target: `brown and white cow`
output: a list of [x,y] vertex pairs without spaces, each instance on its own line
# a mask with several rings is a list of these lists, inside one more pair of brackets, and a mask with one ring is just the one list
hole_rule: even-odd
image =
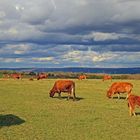
[[37,80],[44,79],[48,78],[48,75],[43,73],[41,73],[37,75]]
[[86,75],[81,75],[77,78],[80,80],[86,79]]
[[120,97],[120,93],[127,93],[127,95],[126,100],[131,93],[133,86],[131,83],[127,82],[116,82],[114,83],[113,83],[107,92],[107,97],[110,98],[115,94],[118,94],[118,100]]
[[52,89],[51,88],[49,95],[50,93],[50,97],[53,97],[55,93],[58,93],[59,97],[61,97],[61,92],[67,92],[68,94],[68,98],[67,99],[69,100],[72,94],[73,98],[74,101],[76,99],[75,92],[75,82],[70,80],[59,80],[57,81],[56,81]]
[[128,102],[129,112],[130,116],[134,115],[135,117],[136,115],[134,111],[136,106],[140,106],[140,96],[132,95],[131,94],[128,98]]
[[104,75],[103,77],[103,81],[107,80],[111,80],[112,82],[112,76],[108,75]]

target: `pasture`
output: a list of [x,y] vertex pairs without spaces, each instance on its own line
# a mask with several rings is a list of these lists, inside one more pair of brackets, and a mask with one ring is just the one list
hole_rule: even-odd
[[[107,81],[103,82],[101,79],[97,80],[93,79],[89,80],[88,79],[80,81],[81,80],[74,79],[76,86],[76,95],[78,98],[77,102],[72,100],[68,101],[66,100],[67,94],[62,92],[62,99],[58,99],[56,94],[54,98],[49,98],[49,91],[52,87],[56,79],[37,80],[31,81],[26,79],[20,80],[2,80],[1,78],[0,83],[0,140],[119,140],[117,139],[126,140],[138,140],[140,137],[140,108],[136,108],[137,116],[130,117],[128,109],[127,102],[124,98],[127,94],[121,94],[121,99],[119,100],[115,98],[113,99],[108,99],[106,96],[106,92],[111,83],[119,80]],[[133,93],[140,96],[140,80],[122,80],[130,82],[134,85],[133,89]]]

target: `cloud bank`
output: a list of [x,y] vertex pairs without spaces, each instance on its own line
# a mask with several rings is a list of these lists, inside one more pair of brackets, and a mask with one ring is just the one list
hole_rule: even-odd
[[140,0],[103,0],[73,0],[69,1],[65,0],[40,0],[42,1],[34,0],[21,0],[23,1],[15,0],[10,1],[8,0],[1,0],[0,3],[0,67],[69,67],[73,66],[100,67],[136,67],[140,66],[140,15],[139,17],[140,9]]

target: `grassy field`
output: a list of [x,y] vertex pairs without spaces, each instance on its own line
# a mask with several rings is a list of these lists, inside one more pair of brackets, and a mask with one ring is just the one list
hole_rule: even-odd
[[[67,101],[65,97],[68,94],[62,94],[63,98],[59,100],[55,94],[55,98],[50,98],[48,94],[56,79],[51,79],[39,81],[35,80],[34,81],[30,81],[26,79],[20,80],[10,80],[0,80],[0,140],[119,140],[140,140],[140,115],[130,117],[128,110],[127,101],[123,98],[119,100],[114,98],[115,99],[108,99],[106,96],[106,91],[111,84],[111,81],[102,82],[102,80],[86,80],[80,81],[75,79],[76,87],[76,96],[78,97],[78,101],[72,101],[74,100]],[[136,95],[140,95],[140,80],[126,80],[131,82],[134,86],[133,91]],[[140,112],[140,111],[137,107],[136,112]],[[124,98],[127,95],[122,95]]]

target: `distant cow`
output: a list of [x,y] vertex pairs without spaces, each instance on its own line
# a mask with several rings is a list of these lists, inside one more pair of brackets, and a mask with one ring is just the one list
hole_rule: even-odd
[[140,96],[132,95],[131,95],[128,97],[128,101],[129,113],[131,117],[132,115],[136,116],[135,112],[134,112],[136,104],[138,106],[140,106]]
[[50,93],[50,97],[53,97],[55,93],[58,93],[59,97],[61,97],[61,92],[67,92],[68,94],[68,98],[67,99],[69,100],[72,94],[73,98],[74,101],[76,99],[75,92],[75,82],[74,82],[70,80],[59,80],[57,81],[56,81],[52,89],[51,88],[49,95]]
[[33,78],[29,78],[30,82],[31,81],[35,80]]
[[110,98],[113,96],[111,95],[118,94],[118,100],[120,97],[120,93],[127,93],[127,95],[126,99],[127,99],[129,94],[131,94],[131,93],[133,86],[131,83],[125,82],[117,82],[113,83],[107,92],[107,97]]
[[80,80],[86,79],[86,75],[81,75],[77,78]]
[[15,74],[11,74],[10,77],[14,79],[22,79],[22,78],[21,74],[17,73],[13,73]]
[[104,75],[103,77],[103,81],[107,80],[111,80],[112,82],[112,77],[109,75]]
[[37,75],[37,80],[44,79],[48,78],[48,75],[43,73],[41,73]]

